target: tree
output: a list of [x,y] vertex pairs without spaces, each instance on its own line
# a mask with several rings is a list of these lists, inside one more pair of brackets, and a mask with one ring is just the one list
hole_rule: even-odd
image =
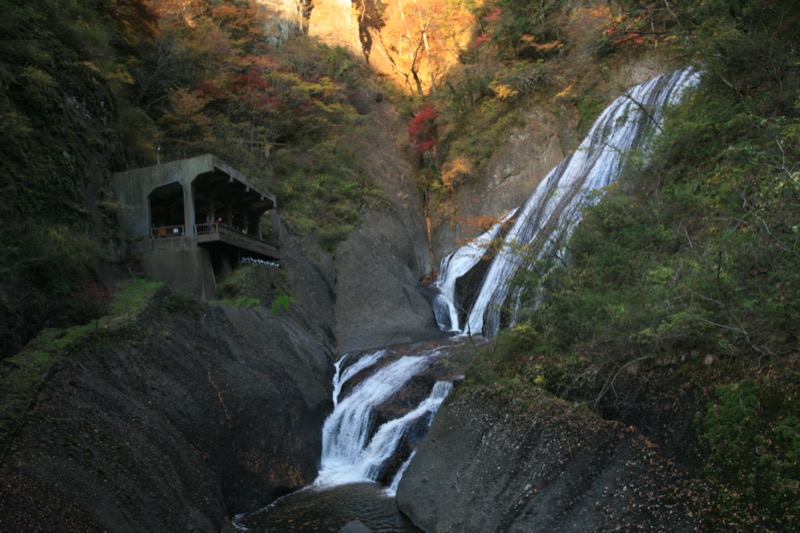
[[429,104],[425,104],[412,120],[407,130],[410,137],[419,151],[423,154],[431,154],[435,157],[438,140],[437,112],[435,108]]
[[434,91],[441,83],[449,67],[456,63],[459,52],[466,44],[464,36],[468,34],[474,19],[461,1],[433,2],[425,0],[399,0],[387,4],[383,16],[384,27],[381,33],[384,46],[392,56],[393,65],[405,78],[409,89],[423,96],[427,90]]

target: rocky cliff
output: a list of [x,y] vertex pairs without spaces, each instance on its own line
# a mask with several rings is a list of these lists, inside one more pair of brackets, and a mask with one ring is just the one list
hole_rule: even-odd
[[204,306],[177,298],[164,289],[157,293],[146,312],[130,325],[117,329],[99,330],[64,355],[44,387],[8,451],[0,471],[4,483],[0,505],[3,530],[116,531],[229,531],[234,513],[253,509],[314,479],[321,444],[319,428],[330,407],[333,305],[324,277],[297,252],[297,246],[286,237],[284,264],[290,283],[297,288],[291,309],[279,317],[263,308],[238,308],[223,304]]
[[455,392],[439,411],[426,440],[421,446],[399,485],[396,499],[400,509],[425,531],[449,532],[464,531],[551,531],[578,532],[621,530],[654,531],[689,531],[697,526],[697,513],[688,502],[693,489],[682,469],[663,456],[658,447],[639,433],[635,428],[604,420],[588,410],[535,392],[526,394],[498,388]]
[[337,337],[341,353],[439,336],[431,308],[420,290],[420,280],[431,272],[431,260],[419,193],[415,185],[415,172],[410,155],[402,147],[407,144],[398,115],[390,103],[376,92],[365,90],[353,95],[354,103],[365,115],[364,137],[369,143],[358,155],[360,164],[364,166],[382,190],[382,199],[363,213],[363,220],[358,229],[337,246],[335,253]]
[[365,208],[362,226],[337,248],[335,257],[294,239],[279,222],[283,254],[279,271],[257,266],[248,291],[265,303],[280,290],[292,295],[287,310],[217,304],[202,305],[162,289],[135,323],[121,328],[100,329],[60,357],[7,451],[0,472],[4,484],[0,504],[2,530],[117,531],[231,531],[231,519],[236,513],[255,510],[281,495],[310,483],[317,474],[323,421],[331,409],[330,384],[337,352],[439,335],[429,306],[417,288],[418,280],[430,271],[430,258],[411,164],[393,133],[399,129],[393,108],[373,91],[362,90],[351,96],[365,117],[370,144],[360,158],[382,191],[380,200]]

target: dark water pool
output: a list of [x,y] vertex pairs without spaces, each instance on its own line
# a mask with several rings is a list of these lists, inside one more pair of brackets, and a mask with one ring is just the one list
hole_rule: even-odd
[[289,495],[278,500],[268,507],[239,519],[238,525],[254,533],[318,533],[337,532],[349,522],[358,520],[374,532],[393,533],[420,533],[421,530],[413,526],[397,509],[394,498],[388,497],[383,494],[384,487],[377,484],[364,483],[339,486],[321,490],[306,489]]

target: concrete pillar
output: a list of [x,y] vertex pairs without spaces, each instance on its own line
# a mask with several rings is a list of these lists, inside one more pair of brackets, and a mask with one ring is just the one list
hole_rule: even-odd
[[184,208],[184,224],[185,226],[184,231],[186,236],[195,236],[195,209],[191,187],[191,182],[182,184]]

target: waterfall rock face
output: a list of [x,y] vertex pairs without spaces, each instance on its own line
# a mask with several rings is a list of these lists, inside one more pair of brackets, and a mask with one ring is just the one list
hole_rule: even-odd
[[[478,293],[470,307],[467,322],[462,330],[493,337],[499,331],[501,309],[507,302],[511,282],[518,269],[529,267],[537,260],[550,257],[564,248],[572,230],[581,218],[581,210],[591,201],[590,195],[617,180],[625,168],[628,155],[637,150],[645,155],[661,123],[665,106],[676,103],[686,88],[696,84],[700,77],[691,67],[656,77],[627,91],[604,110],[576,151],[556,166],[535,189],[515,215],[514,223],[503,238],[503,245],[492,260]],[[441,269],[447,279],[453,277],[452,268],[462,270],[461,262],[448,257],[442,264]],[[460,302],[452,301],[453,307],[458,308]]]
[[523,204],[538,184],[555,165],[565,157],[556,118],[550,113],[538,108],[533,108],[526,112],[524,124],[514,130],[509,138],[491,158],[484,178],[459,185],[447,201],[447,209],[432,212],[432,246],[435,257],[441,257],[454,251],[455,243],[462,243],[475,237],[475,227],[469,224],[454,224],[446,214],[457,211],[463,220],[473,220],[486,215],[499,217]]
[[313,6],[309,17],[308,34],[319,38],[323,42],[331,47],[340,46],[348,50],[358,57],[362,57],[362,50],[359,38],[359,24],[358,15],[351,0],[313,0]]
[[659,453],[659,449],[635,430],[602,419],[587,409],[575,409],[571,404],[533,392],[524,402],[510,403],[506,396],[490,392],[457,391],[438,412],[426,439],[419,448],[398,486],[396,497],[399,509],[424,531],[450,532],[473,531],[551,531],[584,533],[588,531],[610,531],[616,528],[650,531],[691,531],[698,525],[696,509],[690,507],[690,493],[683,488],[687,475]]
[[[458,185],[450,197],[439,208],[431,212],[433,261],[438,262],[465,242],[479,235],[485,227],[475,223],[488,216],[500,219],[506,213],[522,205],[536,187],[562,159],[578,146],[585,132],[580,130],[583,117],[579,116],[576,97],[568,91],[563,98],[557,97],[546,104],[533,104],[525,110],[519,122],[508,132],[508,136],[493,154],[481,179],[469,180]],[[653,53],[635,57],[629,56],[622,62],[606,71],[591,91],[592,97],[609,103],[619,95],[620,87],[634,87],[665,72],[664,58]],[[596,67],[590,54],[577,54],[573,68],[590,72]],[[585,29],[573,29],[583,34]]]
[[429,303],[419,290],[419,281],[432,270],[419,194],[414,183],[414,171],[408,155],[396,144],[393,132],[401,130],[396,113],[387,101],[378,102],[372,101],[369,115],[365,115],[366,127],[365,138],[369,139],[369,146],[358,154],[359,161],[375,179],[382,192],[383,200],[365,209],[361,225],[335,250],[337,335],[340,353],[380,347],[432,337],[439,334]]

